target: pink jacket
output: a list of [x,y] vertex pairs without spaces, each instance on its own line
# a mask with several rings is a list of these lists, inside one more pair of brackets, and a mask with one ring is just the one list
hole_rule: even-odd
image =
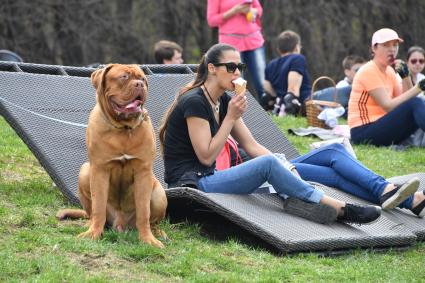
[[249,22],[244,14],[238,14],[226,20],[223,19],[223,14],[234,6],[241,3],[245,2],[245,0],[208,0],[207,15],[207,19],[209,27],[218,27],[219,35],[219,42],[230,44],[240,51],[245,51],[257,49],[263,45],[264,41],[261,31],[261,24],[260,17],[262,16],[263,10],[258,0],[253,0],[251,6],[257,9],[258,13],[255,22]]

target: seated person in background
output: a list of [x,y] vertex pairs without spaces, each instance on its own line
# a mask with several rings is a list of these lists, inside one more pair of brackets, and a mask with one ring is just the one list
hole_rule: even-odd
[[[406,59],[410,74],[410,77],[413,85],[415,85],[420,81],[425,78],[425,75],[421,73],[424,69],[425,63],[425,51],[422,47],[416,46],[411,46],[408,51]],[[423,93],[421,93],[421,97],[423,97]]]
[[19,62],[17,63],[23,62],[22,58],[20,56],[13,52],[8,50],[0,50],[0,61],[6,61]]
[[347,86],[351,86],[355,75],[359,68],[366,63],[365,59],[359,56],[355,55],[349,55],[344,58],[342,64],[344,70],[345,78],[337,83],[336,87],[339,88],[345,87]]
[[166,40],[162,40],[157,42],[154,46],[154,53],[155,59],[158,64],[183,64],[184,60],[183,61],[182,54],[183,50],[181,46],[178,44],[174,42]]
[[[344,70],[345,78],[336,84],[337,91],[336,102],[340,103],[346,110],[343,117],[347,118],[348,103],[351,91],[351,86],[355,75],[361,66],[365,64],[366,60],[360,56],[354,55],[349,55],[344,58],[342,65]],[[335,89],[334,87],[330,87],[314,92],[314,99],[328,101],[334,101]]]
[[[250,131],[244,123],[242,116],[246,110],[247,104],[245,93],[232,96],[227,92],[235,89],[233,81],[239,77],[245,65],[241,63],[240,53],[231,45],[223,44],[216,44],[209,49],[201,60],[195,80],[182,89],[166,113],[161,126],[159,135],[162,148],[165,171],[165,181],[170,187],[191,186],[206,193],[251,194],[266,181],[270,183],[281,197],[290,196],[299,205],[294,205],[288,212],[322,223],[329,223],[337,218],[341,221],[359,223],[368,223],[378,218],[380,214],[380,208],[373,206],[359,206],[346,203],[327,196],[322,192],[300,178],[293,165],[284,158],[273,154],[263,146],[256,141]],[[234,138],[252,159],[235,166],[220,171],[216,170],[216,159],[226,142],[230,134]]]
[[[421,73],[424,69],[425,63],[425,51],[422,47],[418,46],[413,46],[408,49],[406,60],[407,64],[410,74],[410,78],[413,85],[417,84],[420,80],[425,79],[425,75]],[[391,148],[398,150],[403,150],[411,146],[420,147],[425,147],[425,134],[423,130],[419,129],[406,140],[399,145],[396,145]],[[425,100],[424,92],[422,92],[417,96]]]
[[277,41],[277,50],[279,53],[279,57],[274,59],[266,66],[265,75],[265,83],[264,87],[266,92],[277,98],[273,113],[277,115],[283,106],[286,113],[294,115],[298,114],[305,99],[311,95],[311,86],[305,57],[300,54],[301,50],[301,40],[298,34],[290,30],[286,30],[279,35]]
[[387,146],[400,143],[407,138],[419,128],[425,131],[425,102],[416,96],[425,89],[425,78],[413,86],[409,74],[409,70],[405,62],[397,62],[395,69],[402,79],[401,86],[392,66],[396,61],[399,45],[403,41],[394,30],[385,28],[377,31],[372,35],[371,50],[373,54],[373,59],[361,67],[354,78],[349,102],[348,123],[351,133],[351,141],[355,143],[369,143],[378,146]]

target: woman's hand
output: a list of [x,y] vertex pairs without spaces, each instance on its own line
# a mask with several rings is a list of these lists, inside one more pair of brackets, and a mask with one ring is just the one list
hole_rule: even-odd
[[233,96],[229,103],[226,117],[230,119],[235,121],[241,117],[246,110],[247,108],[247,99],[245,95],[245,93],[241,93],[241,94]]
[[239,14],[247,14],[250,10],[250,4],[248,3],[240,3],[242,4],[238,4],[234,6],[233,6],[232,10],[234,15],[241,13]]
[[250,4],[248,3],[242,3],[234,6],[223,14],[223,19],[226,20],[238,14],[247,14],[250,10]]
[[402,79],[403,79],[409,76],[409,70],[407,64],[403,61],[399,59],[396,59],[394,63],[394,67],[395,71],[399,74]]

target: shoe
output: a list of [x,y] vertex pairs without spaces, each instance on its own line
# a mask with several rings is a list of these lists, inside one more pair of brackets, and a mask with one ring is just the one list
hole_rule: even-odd
[[380,204],[383,210],[388,210],[392,209],[396,207],[408,197],[416,192],[419,186],[420,182],[418,178],[414,177],[403,184],[398,186],[394,189],[380,196]]
[[[422,218],[425,216],[425,200],[424,200],[418,204],[418,205],[411,209],[411,211],[419,217]],[[425,195],[425,190],[421,192]]]
[[343,216],[338,216],[338,221],[349,223],[359,224],[363,224],[370,223],[376,220],[380,217],[381,213],[381,208],[377,206],[369,205],[362,206],[346,203],[345,207],[342,208],[343,212]]
[[298,216],[318,223],[324,224],[328,224],[337,220],[337,211],[333,207],[326,205],[314,203],[306,202],[302,200],[295,198],[288,198],[283,202],[283,207],[284,211],[290,214]]

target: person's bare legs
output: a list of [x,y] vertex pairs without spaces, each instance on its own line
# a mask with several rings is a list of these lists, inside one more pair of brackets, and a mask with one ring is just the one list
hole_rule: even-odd
[[417,192],[414,194],[414,198],[412,207],[415,207],[420,203],[425,200],[425,195],[421,192]]
[[339,216],[342,215],[342,208],[345,207],[346,203],[342,201],[338,200],[328,196],[324,195],[320,201],[321,204],[327,205],[332,207],[337,211],[337,215]]
[[397,187],[393,184],[391,183],[387,185],[382,193],[383,194],[384,194],[391,191]]

